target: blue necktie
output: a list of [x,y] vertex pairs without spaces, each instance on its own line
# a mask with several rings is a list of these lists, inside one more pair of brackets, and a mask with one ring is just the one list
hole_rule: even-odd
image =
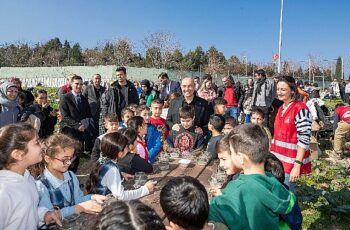
[[77,106],[79,111],[82,111],[82,104],[80,95],[78,95],[76,96]]

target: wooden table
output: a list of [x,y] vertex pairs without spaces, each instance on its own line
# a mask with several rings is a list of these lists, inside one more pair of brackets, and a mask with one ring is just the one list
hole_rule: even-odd
[[209,184],[208,180],[215,170],[217,169],[218,161],[212,161],[208,164],[204,166],[203,165],[199,165],[194,162],[192,162],[186,167],[180,165],[175,161],[171,162],[169,170],[164,171],[160,171],[155,164],[155,172],[147,177],[151,180],[156,180],[157,184],[153,193],[140,199],[144,203],[148,205],[153,208],[165,223],[167,223],[167,221],[160,205],[160,192],[164,185],[171,179],[178,176],[182,176],[186,175],[191,177],[196,178],[207,188],[209,188]]

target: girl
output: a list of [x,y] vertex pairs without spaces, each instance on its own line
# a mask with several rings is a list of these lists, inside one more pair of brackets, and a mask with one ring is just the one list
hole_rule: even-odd
[[95,168],[90,175],[90,179],[87,184],[87,188],[88,192],[95,192],[99,194],[106,195],[111,194],[120,200],[130,200],[137,199],[148,194],[154,190],[154,183],[151,181],[149,181],[143,186],[138,189],[134,190],[125,191],[122,182],[122,177],[117,162],[121,159],[127,154],[128,150],[128,142],[127,138],[120,133],[116,132],[117,133],[109,133],[105,135],[102,139],[101,144],[101,150],[102,154],[106,161],[101,165],[97,161]]
[[119,161],[118,162],[118,167],[119,165],[121,171],[132,175],[138,172],[152,173],[153,169],[152,165],[142,158],[137,154],[137,144],[138,144],[137,140],[138,134],[136,130],[131,128],[127,128],[119,131],[127,138],[128,142],[128,147],[129,151],[125,157],[124,157]]
[[17,122],[17,117],[21,110],[21,108],[17,101],[18,94],[18,90],[15,84],[9,82],[5,82],[0,85],[0,128],[8,124],[12,124]]
[[35,186],[34,180],[27,169],[28,167],[41,161],[42,157],[42,149],[35,129],[31,125],[23,123],[14,124],[8,125],[0,129],[0,217],[0,229],[6,230],[17,229],[36,229],[39,222],[39,216],[48,223],[55,219],[59,224],[58,213],[54,212],[49,212],[44,208],[38,208],[39,200],[39,196]]
[[44,152],[45,152],[44,159],[46,167],[37,182],[37,187],[40,197],[40,206],[43,206],[50,210],[58,210],[59,215],[62,220],[73,214],[87,213],[94,214],[101,211],[101,204],[106,198],[105,196],[97,195],[84,195],[79,186],[79,182],[74,173],[67,170],[75,158],[74,154],[76,145],[75,141],[69,137],[63,134],[54,134],[45,141],[45,145]]
[[213,101],[217,96],[216,92],[213,87],[212,82],[211,80],[205,79],[198,91],[198,96],[208,101],[208,103],[214,102]]
[[90,226],[89,230],[106,229],[117,229],[140,230],[165,230],[165,227],[160,218],[157,214],[153,209],[137,200],[125,202],[114,199],[110,199],[107,203],[103,210],[100,214],[96,219],[93,224],[87,223],[86,226]]
[[136,130],[138,134],[137,141],[137,152],[140,156],[142,158],[146,160],[147,162],[149,159],[149,154],[147,148],[146,143],[144,138],[147,133],[147,125],[144,119],[140,116],[137,116],[130,118],[128,122],[128,127],[132,128]]

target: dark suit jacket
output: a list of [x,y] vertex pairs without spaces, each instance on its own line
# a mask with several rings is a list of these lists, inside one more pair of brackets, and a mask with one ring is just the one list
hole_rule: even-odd
[[170,81],[170,90],[168,94],[167,91],[167,86],[163,86],[160,91],[160,99],[163,100],[165,99],[167,95],[169,95],[174,92],[176,92],[180,94],[181,94],[181,87],[179,82],[175,81]]
[[[208,105],[207,101],[195,95],[193,101],[188,105],[190,105],[194,106],[195,114],[194,125],[203,129],[205,135],[208,131],[208,126],[209,118],[213,111]],[[182,106],[186,104],[186,103],[183,96],[180,96],[172,101],[169,108],[167,116],[167,123],[171,130],[171,127],[175,124],[179,124],[180,122],[179,110]]]
[[72,136],[80,140],[82,139],[83,133],[82,133],[77,129],[82,125],[81,120],[88,118],[92,118],[92,117],[88,101],[83,95],[81,95],[82,111],[79,111],[73,94],[71,92],[69,93],[64,95],[61,100],[60,103],[60,108],[61,114],[63,119],[61,123],[61,132]]
[[100,99],[103,93],[105,92],[106,88],[102,86],[101,86],[99,90],[100,94],[98,98],[97,96],[94,88],[95,87],[91,84],[86,87],[82,94],[87,98],[90,106],[91,113],[93,118],[99,118],[100,106]]

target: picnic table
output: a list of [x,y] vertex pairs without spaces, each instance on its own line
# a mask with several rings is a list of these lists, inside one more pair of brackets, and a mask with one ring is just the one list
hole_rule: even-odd
[[[154,164],[154,172],[148,175],[148,180],[152,180],[157,181],[154,192],[144,197],[140,198],[142,202],[153,208],[163,221],[164,224],[168,224],[168,220],[167,220],[163,211],[160,205],[160,192],[164,185],[171,179],[178,176],[190,176],[198,179],[206,188],[210,187],[208,180],[211,176],[217,169],[218,164],[218,160],[211,161],[205,165],[200,165],[193,161],[186,167],[178,163],[178,160],[172,160],[169,165],[169,169],[163,171],[159,169],[158,164]],[[84,222],[90,219],[91,215],[87,214],[82,214],[78,215],[74,215],[63,222],[63,227],[58,229],[67,229],[71,230],[80,229],[84,226]],[[133,189],[133,179],[125,182],[126,189]]]

